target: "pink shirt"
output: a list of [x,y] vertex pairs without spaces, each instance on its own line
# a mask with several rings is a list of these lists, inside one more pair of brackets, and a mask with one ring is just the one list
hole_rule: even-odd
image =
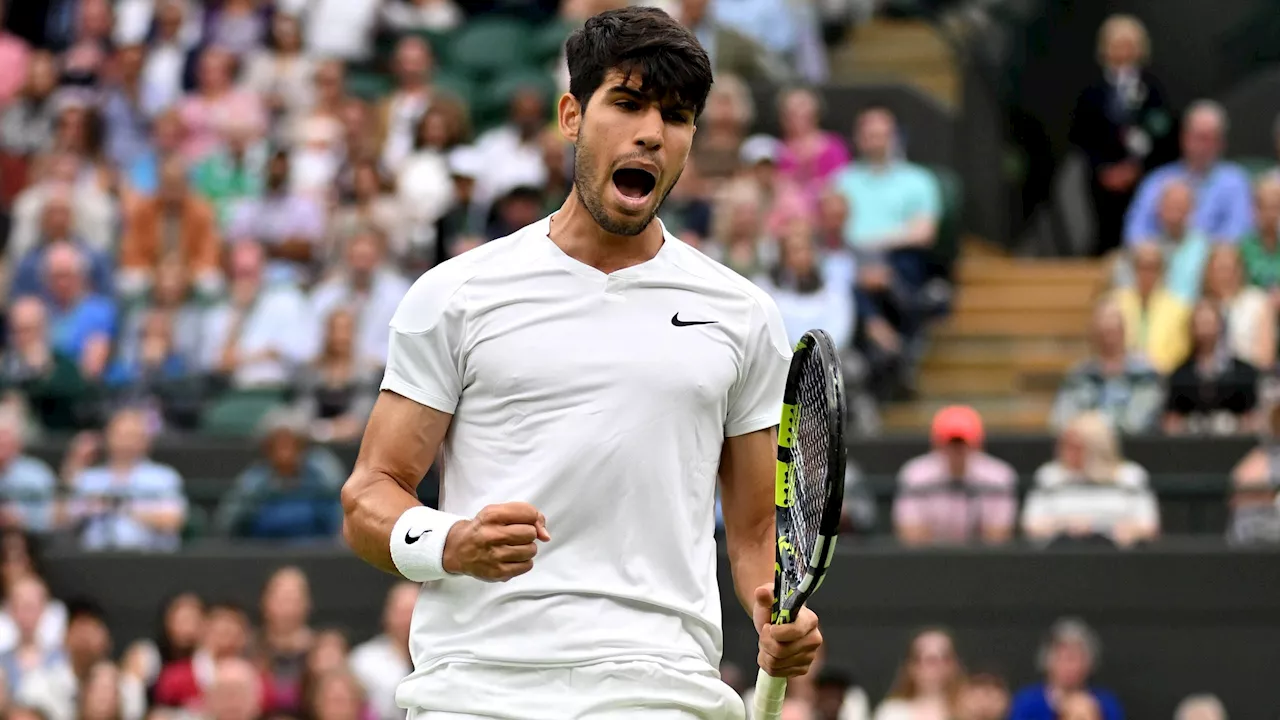
[[815,206],[831,176],[850,161],[851,156],[844,142],[837,134],[824,132],[820,136],[816,150],[803,154],[794,141],[787,141],[783,143],[778,159],[778,169],[782,176],[798,186]]
[[248,125],[259,137],[266,131],[266,115],[259,96],[251,92],[234,90],[215,101],[209,101],[197,94],[190,95],[181,102],[178,111],[185,127],[186,138],[181,151],[190,163],[198,162],[212,153],[219,145],[226,130],[238,125]]
[[952,479],[945,456],[937,452],[931,452],[908,461],[898,473],[898,491],[893,510],[895,527],[914,526],[927,526],[934,541],[940,543],[960,543],[979,536],[979,529],[1012,528],[1016,514],[1016,473],[1010,465],[1001,460],[981,452],[972,452],[966,465],[964,478]]
[[30,51],[26,43],[18,37],[8,33],[0,33],[0,107],[7,106],[23,88],[27,79]]

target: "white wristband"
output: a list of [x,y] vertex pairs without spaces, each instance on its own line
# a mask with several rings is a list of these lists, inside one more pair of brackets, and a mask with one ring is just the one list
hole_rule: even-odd
[[443,568],[443,554],[445,542],[449,531],[455,523],[467,519],[425,507],[414,507],[404,512],[393,527],[391,535],[390,548],[392,560],[400,574],[412,581],[421,583],[442,579],[449,575]]

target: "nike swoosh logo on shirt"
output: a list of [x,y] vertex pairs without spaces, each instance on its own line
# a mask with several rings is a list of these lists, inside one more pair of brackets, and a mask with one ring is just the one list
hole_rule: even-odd
[[683,327],[712,324],[716,324],[718,321],[688,321],[680,320],[677,312],[671,319],[672,326]]

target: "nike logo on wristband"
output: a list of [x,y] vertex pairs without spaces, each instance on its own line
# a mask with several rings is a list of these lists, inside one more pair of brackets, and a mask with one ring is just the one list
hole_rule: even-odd
[[405,544],[412,544],[416,542],[421,538],[427,534],[433,531],[431,530],[426,530],[416,536],[411,535],[409,531],[406,531],[405,540]]

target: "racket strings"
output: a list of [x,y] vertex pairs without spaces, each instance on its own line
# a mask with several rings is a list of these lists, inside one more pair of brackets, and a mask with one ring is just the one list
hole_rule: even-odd
[[795,435],[792,446],[791,485],[794,495],[792,505],[787,511],[791,527],[790,540],[797,556],[786,571],[792,587],[799,587],[809,569],[809,562],[818,539],[825,506],[831,432],[828,393],[828,381],[819,354],[810,353],[800,378],[797,398],[798,412]]

